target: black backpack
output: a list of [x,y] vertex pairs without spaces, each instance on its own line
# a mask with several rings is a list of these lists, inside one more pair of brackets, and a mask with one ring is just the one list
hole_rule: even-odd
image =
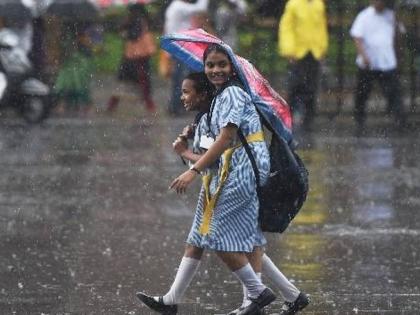
[[270,158],[270,175],[268,180],[264,186],[260,186],[259,172],[252,152],[240,128],[238,134],[251,162],[256,177],[258,197],[260,202],[259,213],[259,224],[263,232],[273,232],[280,233],[284,232],[290,223],[300,210],[307,196],[308,190],[308,172],[299,156],[288,144],[285,140],[273,132],[269,148]]

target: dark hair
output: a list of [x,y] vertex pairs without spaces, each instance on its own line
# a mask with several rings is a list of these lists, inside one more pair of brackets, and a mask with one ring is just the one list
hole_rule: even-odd
[[386,8],[391,9],[391,10],[395,9],[395,2],[397,1],[393,0],[375,0],[381,2],[385,7]]
[[232,65],[232,61],[231,58],[229,54],[224,47],[219,44],[215,43],[212,43],[206,48],[203,54],[203,62],[205,63],[206,60],[209,54],[213,52],[216,52],[225,54],[231,63]]
[[386,7],[392,10],[394,9],[396,4],[394,3],[397,1],[393,0],[384,0],[384,3]]
[[202,94],[203,93],[207,94],[207,95],[210,100],[213,96],[214,92],[214,88],[213,86],[208,79],[204,72],[192,72],[194,73],[189,73],[184,79],[184,80],[188,79],[194,82],[194,87],[197,92],[198,93]]
[[147,11],[144,5],[139,3],[135,3],[133,4],[129,4],[128,8],[128,12],[131,14],[139,16],[147,16]]

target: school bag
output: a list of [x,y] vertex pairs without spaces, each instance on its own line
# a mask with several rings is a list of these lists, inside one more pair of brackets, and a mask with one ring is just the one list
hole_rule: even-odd
[[[308,178],[309,173],[300,157],[286,141],[274,131],[261,114],[256,105],[256,109],[259,114],[262,124],[267,129],[264,133],[265,137],[271,136],[269,147],[270,165],[270,173],[267,182],[263,185],[261,185],[258,167],[251,149],[241,129],[238,129],[238,136],[250,160],[255,175],[259,202],[259,223],[260,227],[263,232],[283,233],[301,209],[307,197],[309,186]],[[242,86],[239,82],[233,81],[230,85]]]
[[257,185],[257,190],[259,201],[259,221],[260,227],[263,232],[272,232],[283,233],[302,207],[306,199],[309,187],[308,182],[308,172],[304,164],[296,152],[280,137],[273,133],[269,147],[270,161],[270,175],[264,187],[260,183],[259,173],[255,159],[245,137],[239,128],[238,134],[250,160],[254,171]]

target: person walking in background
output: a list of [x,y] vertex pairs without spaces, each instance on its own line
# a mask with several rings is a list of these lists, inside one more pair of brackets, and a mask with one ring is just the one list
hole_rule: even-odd
[[88,113],[92,105],[91,92],[92,73],[94,72],[94,67],[91,61],[92,54],[91,47],[91,41],[87,32],[89,25],[82,22],[69,22],[63,26],[63,32],[66,36],[63,45],[63,62],[58,74],[54,87],[56,93],[59,99],[65,102],[58,108],[58,112],[61,113],[68,109],[79,111],[83,113]]
[[[147,12],[143,4],[133,4],[128,7],[129,16],[127,20],[122,27],[122,30],[126,41],[124,45],[124,56],[119,71],[119,79],[131,81],[139,85],[142,91],[146,107],[149,112],[156,112],[156,106],[152,98],[150,66],[150,59],[157,49],[152,35],[149,30],[149,20]],[[112,96],[108,102],[107,111],[113,111],[116,107],[119,101],[119,96]]]
[[219,5],[215,13],[215,26],[216,32],[219,38],[220,38],[234,50],[237,50],[238,41],[237,26],[241,19],[245,16],[247,8],[247,3],[243,0],[222,0],[221,5]]
[[395,48],[398,26],[394,10],[387,6],[387,1],[383,0],[372,0],[370,5],[359,13],[353,23],[350,32],[355,44],[358,53],[356,61],[358,69],[357,82],[355,92],[355,110],[354,114],[356,122],[360,128],[364,128],[365,118],[365,109],[366,103],[372,88],[373,81],[378,81],[384,94],[387,98],[389,111],[394,114],[397,125],[401,127],[405,124],[405,117],[402,104],[400,81],[399,81],[397,56]]
[[[191,24],[193,16],[201,12],[206,12],[208,7],[208,0],[197,0],[195,3],[190,0],[173,0],[165,12],[165,18],[164,33],[167,34],[174,33],[192,28],[192,24]],[[168,113],[176,115],[182,110],[182,105],[180,100],[181,92],[181,86],[183,78],[185,77],[188,71],[187,67],[180,62],[174,61],[172,67],[172,73],[171,77],[172,85],[172,91],[168,106]]]
[[288,101],[292,109],[295,121],[299,121],[298,116],[303,115],[303,124],[305,128],[310,129],[315,114],[316,100],[316,96],[320,74],[320,61],[326,56],[328,45],[328,36],[326,12],[325,5],[323,0],[289,0],[286,5],[284,13],[280,19],[279,32],[279,49],[280,55],[288,59],[289,63],[288,80]]

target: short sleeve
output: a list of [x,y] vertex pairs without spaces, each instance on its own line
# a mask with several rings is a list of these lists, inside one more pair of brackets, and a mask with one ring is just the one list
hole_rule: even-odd
[[249,98],[248,94],[244,90],[236,86],[232,86],[225,89],[220,96],[220,106],[218,110],[220,110],[219,117],[218,125],[223,128],[230,124],[236,125],[238,127],[240,126],[244,110]]
[[354,21],[350,30],[350,35],[354,38],[362,38],[364,35],[364,21],[363,23],[364,17],[362,14],[359,14]]
[[201,136],[206,135],[207,131],[208,131],[207,122],[207,114],[204,114],[200,119],[198,123],[197,124],[194,135],[193,146],[193,152],[196,153],[200,153],[201,150],[199,145]]

